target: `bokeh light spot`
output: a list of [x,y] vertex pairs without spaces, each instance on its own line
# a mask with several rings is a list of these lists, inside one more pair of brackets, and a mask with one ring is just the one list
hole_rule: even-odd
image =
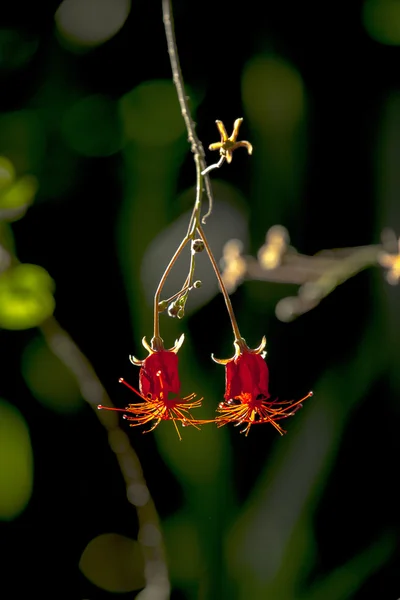
[[242,93],[244,105],[247,113],[261,132],[268,132],[272,131],[283,132],[290,131],[299,121],[303,114],[304,108],[304,88],[300,74],[294,67],[279,57],[267,56],[258,56],[251,60],[244,69],[242,80]]
[[113,533],[101,534],[89,542],[82,555],[79,564],[80,569],[87,579],[100,588],[112,593],[125,593],[145,587],[144,570],[144,562],[140,546],[138,542],[127,537]]
[[56,11],[55,16],[56,25],[59,32],[66,41],[76,46],[91,47],[96,46],[106,41],[115,35],[123,26],[129,14],[131,6],[130,0],[64,0]]
[[45,149],[46,143],[44,129],[44,124],[37,111],[24,109],[0,114],[0,146],[2,154],[6,156],[12,162],[17,173],[26,173],[39,172],[42,167],[45,155]]
[[6,157],[0,155],[0,192],[5,189],[12,184],[15,178],[15,170],[13,165],[11,161]]
[[53,295],[54,283],[47,271],[38,265],[22,264],[9,269],[0,276],[0,327],[12,330],[20,330],[37,326],[54,312],[55,305]]
[[185,125],[180,110],[175,88],[169,80],[152,80],[144,82],[122,97],[120,103],[121,114],[126,138],[148,146],[164,146],[174,142],[185,133]]
[[11,520],[19,515],[25,508],[31,496],[33,483],[33,456],[28,427],[21,413],[13,406],[0,398],[0,520]]
[[21,218],[34,200],[38,189],[38,181],[34,176],[26,175],[13,183],[5,189],[0,189],[0,218],[3,220],[14,221]]
[[38,39],[36,35],[25,31],[20,31],[13,29],[4,29],[0,29],[0,69],[3,71],[11,71],[23,67],[32,57],[35,53],[38,47]]
[[367,0],[363,7],[363,20],[365,28],[369,35],[375,40],[383,44],[390,45],[400,45],[400,3],[396,0]]
[[85,405],[78,386],[74,378],[70,372],[60,360],[48,347],[41,338],[38,337],[30,342],[26,347],[22,356],[22,374],[27,385],[35,398],[46,407],[60,413],[68,413],[75,412],[80,409]]
[[104,95],[93,95],[82,99],[70,107],[64,115],[62,123],[62,133],[69,146],[78,153],[87,156],[109,156],[119,151],[122,146],[122,138],[117,103]]
[[198,580],[201,575],[202,561],[197,529],[186,515],[177,514],[167,519],[163,526],[168,554],[171,577],[179,583]]

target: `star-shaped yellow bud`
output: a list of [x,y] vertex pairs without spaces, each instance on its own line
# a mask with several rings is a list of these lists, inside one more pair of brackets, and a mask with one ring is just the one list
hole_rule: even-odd
[[231,163],[232,159],[232,152],[238,148],[243,147],[247,148],[248,154],[252,155],[253,147],[248,141],[237,141],[240,126],[244,118],[239,118],[235,120],[232,134],[228,137],[225,127],[222,121],[219,120],[215,121],[221,137],[221,142],[214,143],[209,146],[209,150],[219,150],[221,156],[225,158],[228,163]]

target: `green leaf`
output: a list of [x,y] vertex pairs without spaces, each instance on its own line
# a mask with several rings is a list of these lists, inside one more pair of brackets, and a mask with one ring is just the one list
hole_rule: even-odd
[[12,184],[15,178],[15,170],[13,165],[11,161],[6,157],[0,155],[0,192],[5,189]]
[[181,115],[179,104],[173,82],[166,80],[153,80],[144,82],[122,97],[120,105],[125,134],[128,139],[149,146],[167,146],[185,134],[185,125]]
[[12,330],[20,330],[38,326],[44,320],[53,314],[55,302],[53,295],[54,283],[47,271],[40,266],[28,264],[20,264],[6,271],[0,276],[0,327]]
[[0,220],[15,221],[22,217],[33,201],[38,189],[38,183],[36,178],[30,175],[27,175],[22,177],[4,190],[0,190]]
[[113,533],[100,535],[89,542],[82,554],[79,564],[80,569],[87,579],[100,588],[112,593],[125,593],[145,587],[144,570],[144,562],[140,546],[138,542],[127,537]]
[[25,508],[31,496],[33,484],[33,456],[28,427],[21,413],[13,406],[0,398],[0,520],[11,520],[18,516]]
[[201,576],[202,562],[200,544],[198,533],[196,526],[187,514],[178,514],[169,518],[163,525],[169,563],[170,574],[172,579],[182,584],[187,582],[198,581]]
[[[232,576],[238,583],[238,598],[257,597],[275,597],[279,594],[280,600],[292,600],[303,587],[312,567],[315,550],[315,541],[312,527],[314,511],[337,454],[344,428],[354,406],[362,399],[373,382],[382,371],[384,363],[384,351],[377,359],[376,350],[376,323],[371,321],[352,362],[325,373],[315,388],[314,398],[305,405],[302,412],[297,416],[289,435],[279,441],[276,452],[249,499],[247,505],[229,535],[227,550]],[[347,384],[343,390],[343,380]],[[358,577],[359,584],[363,581]]]
[[344,565],[336,569],[314,585],[309,592],[303,595],[301,600],[348,600],[360,588],[364,581],[380,568],[390,557],[396,546],[394,535],[383,535],[380,540],[369,547],[356,556],[351,559]]
[[80,99],[65,111],[62,123],[62,132],[66,141],[71,148],[78,153],[87,156],[109,156],[119,151],[122,146],[122,139],[121,124],[119,120],[117,102],[103,95],[97,94]]

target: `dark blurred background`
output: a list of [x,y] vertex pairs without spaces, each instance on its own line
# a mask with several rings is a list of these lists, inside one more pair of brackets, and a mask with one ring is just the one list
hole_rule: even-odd
[[[299,398],[313,388],[314,396],[285,426],[289,433],[282,439],[272,427],[254,427],[247,438],[232,427],[185,431],[181,443],[168,422],[147,436],[121,422],[138,454],[164,529],[174,599],[395,600],[400,596],[398,463],[400,406],[398,288],[387,283],[382,268],[367,270],[340,286],[315,309],[290,323],[280,323],[274,312],[277,301],[296,292],[295,286],[255,281],[246,282],[231,296],[242,332],[252,348],[266,335],[272,396]],[[21,3],[17,0],[2,7],[0,18],[0,154],[13,164],[16,179],[34,175],[39,185],[34,202],[24,216],[3,227],[21,262],[42,266],[55,282],[55,316],[87,357],[118,408],[135,401],[130,391],[117,383],[120,376],[137,386],[138,371],[128,362],[129,353],[144,358],[141,337],[152,338],[152,295],[169,258],[184,235],[194,198],[195,169],[172,83],[160,2],[113,0]],[[285,226],[297,251],[310,255],[322,249],[380,243],[381,230],[388,226],[400,235],[400,71],[400,10],[398,2],[383,0],[327,3],[202,1],[173,3],[181,64],[199,136],[206,147],[219,139],[214,120],[223,119],[229,134],[235,118],[245,117],[239,136],[255,145],[253,157],[238,149],[231,164],[211,173],[217,203],[205,229],[218,260],[229,238],[241,238],[246,252],[255,255],[272,224]],[[1,403],[0,408],[0,597],[15,599],[34,594],[43,598],[99,599],[135,597],[136,579],[120,582],[104,560],[100,575],[85,576],[81,558],[89,543],[109,532],[136,539],[138,522],[104,431],[71,375],[46,346],[34,323],[19,325],[18,316],[8,317],[7,298],[0,300]],[[212,416],[224,393],[224,370],[209,358],[233,355],[233,339],[224,304],[204,255],[198,261],[203,287],[191,295],[183,322],[161,316],[162,335],[168,348],[183,331],[187,338],[179,354],[182,390],[204,396],[204,416]],[[181,260],[168,290],[173,293],[185,278],[187,261]],[[216,153],[206,152],[208,163],[218,160]]]

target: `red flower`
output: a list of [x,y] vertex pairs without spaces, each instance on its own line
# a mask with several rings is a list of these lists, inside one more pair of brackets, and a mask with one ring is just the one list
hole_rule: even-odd
[[162,420],[172,420],[181,440],[181,436],[175,421],[180,421],[184,426],[191,425],[198,427],[199,421],[194,420],[189,410],[201,406],[201,399],[193,401],[195,397],[194,393],[182,398],[176,396],[171,398],[170,394],[179,394],[180,388],[180,383],[178,371],[178,358],[176,354],[183,342],[184,335],[176,341],[175,346],[169,350],[165,350],[159,342],[157,351],[150,347],[144,337],[142,343],[149,352],[149,356],[141,361],[130,355],[131,362],[141,367],[139,375],[139,392],[121,377],[120,382],[136,393],[144,401],[139,403],[131,404],[125,409],[117,409],[98,405],[100,409],[118,410],[127,413],[123,417],[131,422],[131,426],[138,426],[154,421],[153,426],[145,432],[153,431]]
[[254,350],[249,349],[243,339],[235,342],[235,355],[230,359],[213,359],[217,362],[226,366],[226,380],[225,401],[220,403],[217,412],[221,414],[216,418],[217,425],[222,426],[233,421],[236,425],[247,424],[242,431],[247,436],[253,424],[266,423],[271,423],[282,436],[286,431],[276,422],[293,415],[302,407],[302,402],[313,394],[311,392],[299,401],[269,401],[270,396],[268,388],[269,378],[268,367],[264,359],[266,353],[263,351],[266,344],[265,336],[259,347]]

